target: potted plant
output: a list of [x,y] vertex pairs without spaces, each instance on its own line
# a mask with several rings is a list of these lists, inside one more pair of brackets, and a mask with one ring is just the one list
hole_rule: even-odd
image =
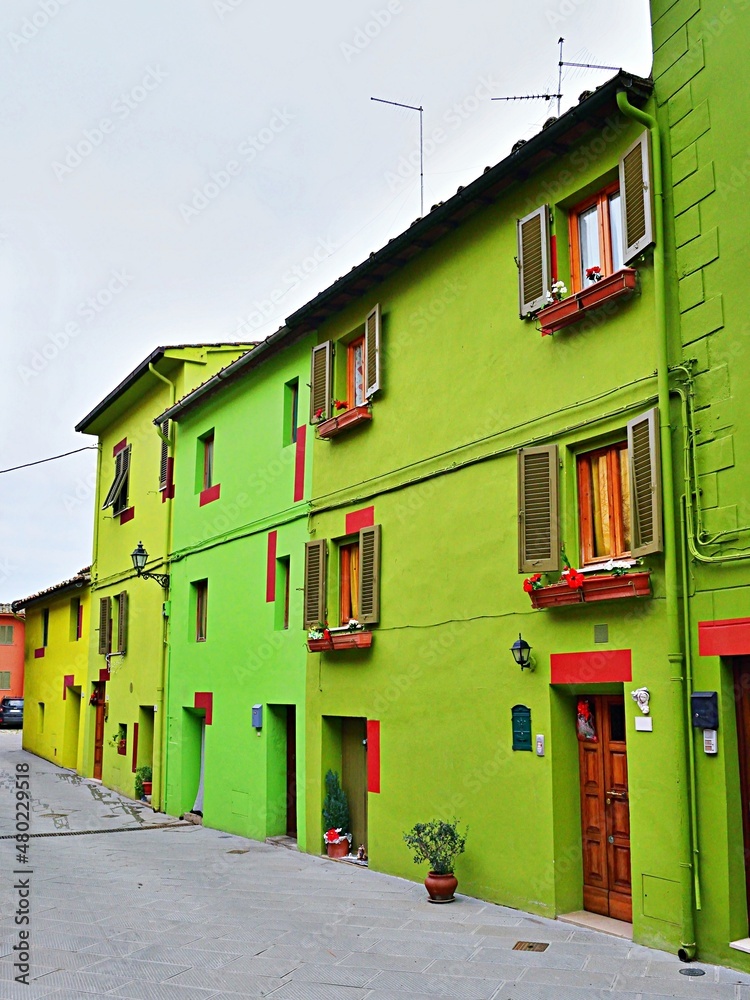
[[346,794],[340,785],[338,773],[329,769],[325,777],[326,794],[323,806],[322,814],[326,828],[324,839],[328,856],[334,858],[346,857],[349,853],[352,838],[352,834],[348,831],[350,823],[348,804]]
[[460,836],[458,829],[458,822],[454,817],[453,821],[432,820],[425,823],[417,823],[409,832],[404,834],[404,840],[413,853],[415,864],[428,862],[431,868],[424,882],[431,902],[438,903],[452,902],[455,898],[454,894],[458,883],[454,873],[454,863],[457,856],[464,852],[466,836]]
[[140,800],[147,796],[151,795],[152,789],[152,768],[149,766],[138,767],[135,773],[135,795],[136,799]]

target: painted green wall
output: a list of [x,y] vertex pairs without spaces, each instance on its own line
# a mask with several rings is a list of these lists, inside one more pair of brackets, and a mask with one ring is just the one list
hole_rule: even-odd
[[[304,712],[306,650],[302,625],[302,588],[308,500],[294,501],[296,444],[291,442],[287,384],[296,379],[299,386],[299,424],[304,424],[309,408],[308,389],[310,338],[286,348],[179,418],[174,509],[168,709],[167,811],[176,815],[192,808],[198,783],[200,759],[195,710],[195,692],[213,694],[213,722],[206,726],[204,824],[258,839],[286,833],[286,734],[280,706],[295,705],[298,767],[298,839],[305,845]],[[271,531],[277,531],[277,559],[290,558],[289,628],[283,629],[283,591],[279,583],[276,600],[266,601],[268,541]],[[220,484],[220,498],[201,507],[195,480],[201,435],[214,428],[214,481]],[[196,642],[194,581],[208,580],[207,641]],[[258,733],[251,725],[251,711],[254,704],[263,705],[263,729]],[[307,434],[305,499],[310,496],[311,434]]]

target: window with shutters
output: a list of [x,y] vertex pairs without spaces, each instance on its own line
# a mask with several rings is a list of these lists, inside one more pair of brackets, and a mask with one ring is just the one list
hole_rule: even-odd
[[206,579],[194,582],[191,586],[193,590],[193,604],[195,611],[195,641],[200,642],[206,641],[207,635],[207,610],[208,588],[208,581]]
[[[336,618],[337,626],[331,623],[331,627],[346,627],[353,619],[361,625],[374,625],[380,621],[380,548],[381,528],[379,524],[362,528],[359,532],[335,540],[335,582],[337,586]],[[304,608],[304,627],[310,629],[327,622],[327,541],[317,540],[306,544]]]
[[197,440],[195,478],[195,490],[199,497],[200,507],[219,499],[220,495],[220,484],[217,480],[215,469],[215,432],[213,428],[199,436]]
[[129,445],[120,450],[115,456],[115,469],[114,478],[106,497],[102,509],[112,508],[112,514],[118,515],[124,512],[128,506],[129,473],[131,457],[131,446]]
[[569,231],[571,274],[571,285],[573,292],[581,290],[621,269],[623,265],[622,222],[619,182],[614,182],[576,206],[569,214]]
[[76,641],[80,640],[82,636],[83,614],[83,606],[80,598],[75,597],[70,600],[70,608],[69,629],[70,641]]
[[160,465],[159,478],[159,490],[162,491],[166,490],[168,486],[169,456],[169,441],[164,439],[169,437],[169,432],[170,424],[168,420],[160,424],[160,431],[163,436],[161,440]]
[[13,645],[14,639],[14,625],[0,625],[0,645]]

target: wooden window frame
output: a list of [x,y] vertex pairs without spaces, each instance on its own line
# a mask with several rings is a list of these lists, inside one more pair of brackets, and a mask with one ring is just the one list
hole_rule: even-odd
[[592,207],[597,206],[599,249],[603,278],[613,273],[612,239],[609,209],[609,198],[616,193],[620,193],[620,181],[616,180],[574,206],[568,215],[571,283],[572,293],[578,292],[589,286],[581,272],[580,234],[579,219],[581,214]]
[[[618,441],[606,446],[580,453],[576,457],[576,469],[578,492],[578,507],[581,566],[595,566],[613,559],[631,558],[631,549],[625,549],[624,544],[619,452],[628,452],[627,441]],[[598,556],[593,555],[594,539],[593,520],[592,516],[593,508],[590,487],[591,476],[585,474],[590,467],[590,459],[607,455],[609,492],[610,528],[611,536],[614,540],[613,548],[618,550],[606,555]],[[614,455],[618,456],[617,463],[614,462]]]
[[194,583],[196,597],[195,606],[196,611],[195,624],[195,638],[196,642],[205,642],[207,638],[207,604],[208,580],[206,579]]
[[351,607],[351,552],[356,549],[359,558],[359,534],[352,536],[347,536],[338,542],[339,598],[339,626],[348,625],[349,620],[353,618],[359,619],[359,608],[355,616]]

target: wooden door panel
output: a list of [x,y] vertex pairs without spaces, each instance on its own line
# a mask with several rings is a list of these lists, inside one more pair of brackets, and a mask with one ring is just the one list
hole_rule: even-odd
[[747,905],[750,924],[750,657],[739,657],[734,660],[734,680],[738,743],[738,748],[744,848]]
[[93,777],[101,781],[102,775],[103,749],[104,741],[105,709],[105,689],[103,683],[97,683],[96,686],[97,699],[95,721],[93,768]]
[[342,786],[347,795],[350,815],[351,832],[353,836],[352,850],[355,855],[359,844],[367,845],[367,761],[366,738],[366,720],[361,718],[343,718],[342,723]]
[[628,783],[627,774],[627,759],[625,749],[620,750],[613,747],[620,745],[610,744],[610,782],[607,787],[619,791],[627,790]]

